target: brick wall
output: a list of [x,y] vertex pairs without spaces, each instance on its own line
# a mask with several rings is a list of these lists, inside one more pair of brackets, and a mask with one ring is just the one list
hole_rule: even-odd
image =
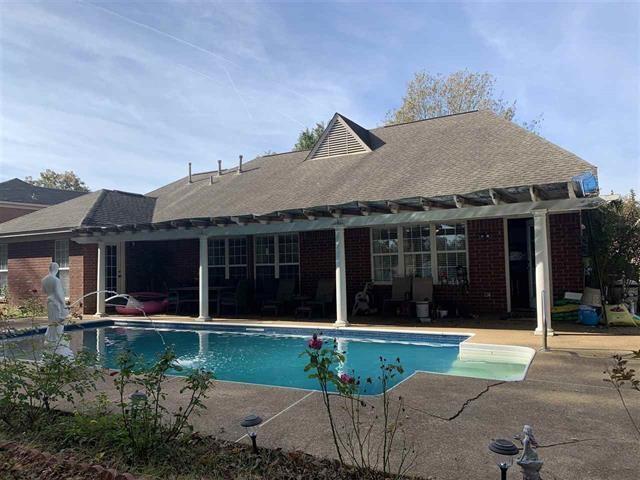
[[31,213],[39,208],[30,209],[9,207],[4,206],[0,206],[0,223]]
[[469,283],[467,293],[463,294],[458,286],[438,285],[434,286],[434,295],[436,303],[452,304],[460,303],[471,313],[475,314],[496,313],[503,313],[507,311],[507,292],[505,270],[503,219],[486,219],[467,222],[468,255],[469,261],[468,269]]
[[356,293],[362,290],[367,282],[371,281],[371,259],[370,232],[369,228],[355,228],[351,229],[345,229],[345,243],[346,265],[347,289],[348,307],[351,308]]
[[13,243],[8,245],[8,267],[9,301],[14,304],[18,304],[31,295],[32,290],[37,290],[38,296],[44,304],[46,297],[42,294],[41,279],[48,274],[48,268],[54,253],[54,241],[39,241],[37,242]]
[[[82,284],[83,294],[96,291],[97,287],[97,245],[95,244],[81,245],[82,253]],[[86,314],[94,314],[96,311],[96,305],[97,297],[93,295],[84,299],[83,304],[83,312]],[[72,270],[71,282],[74,283],[75,270]]]
[[127,242],[126,247],[126,288],[127,292],[146,291],[163,291],[170,286],[194,286],[198,284],[199,251],[199,239],[183,239],[171,241],[149,241]]
[[[301,290],[304,295],[314,295],[319,278],[335,278],[335,235],[333,230],[320,230],[322,231],[300,232],[300,256]],[[351,307],[355,294],[363,288],[365,283],[371,280],[370,236],[368,227],[345,229],[345,244],[347,291],[348,306]]]
[[[301,293],[305,295],[314,296],[316,289],[318,280],[322,278],[335,278],[335,236],[333,230],[319,230],[315,231],[302,232],[299,234],[300,262]],[[347,273],[349,269],[347,265]]]
[[554,299],[563,298],[565,291],[582,292],[584,288],[584,279],[582,263],[581,238],[581,213],[567,213],[564,214],[549,215],[549,223],[552,279]]
[[[53,260],[55,243],[53,240],[32,242],[14,243],[8,245],[9,267],[9,300],[14,304],[18,304],[31,295],[32,290],[37,290],[40,299],[44,305],[47,297],[42,293],[41,279],[48,274],[49,263]],[[74,301],[83,295],[96,289],[97,269],[96,271],[97,245],[80,245],[70,240],[69,247],[69,265],[70,284],[69,299]],[[95,297],[90,297],[83,302],[83,313],[95,313]]]

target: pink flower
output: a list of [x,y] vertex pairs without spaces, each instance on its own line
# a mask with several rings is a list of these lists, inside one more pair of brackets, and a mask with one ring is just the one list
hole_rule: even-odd
[[317,334],[313,333],[312,339],[310,339],[308,343],[308,347],[315,350],[319,350],[322,348],[323,342],[320,338],[318,338]]
[[341,375],[340,373],[339,380],[344,384],[354,384],[355,382],[355,378],[346,373],[342,373]]

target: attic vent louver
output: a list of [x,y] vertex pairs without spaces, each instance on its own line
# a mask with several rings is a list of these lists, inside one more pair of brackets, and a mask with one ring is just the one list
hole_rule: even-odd
[[310,153],[308,159],[314,159],[369,152],[371,150],[345,122],[340,116],[336,115],[331,121],[318,143]]

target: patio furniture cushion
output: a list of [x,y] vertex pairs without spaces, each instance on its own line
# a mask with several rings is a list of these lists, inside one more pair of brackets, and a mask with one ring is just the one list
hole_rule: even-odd
[[433,301],[433,282],[432,278],[413,278],[412,285],[412,299],[415,303],[415,301],[426,301],[424,300]]

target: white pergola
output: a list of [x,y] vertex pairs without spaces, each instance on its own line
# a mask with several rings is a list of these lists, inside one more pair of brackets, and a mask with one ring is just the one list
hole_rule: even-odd
[[[202,218],[149,224],[83,228],[74,230],[74,241],[83,244],[93,243],[98,245],[97,285],[100,292],[105,289],[105,247],[109,244],[126,241],[155,241],[199,238],[199,320],[210,321],[208,277],[208,238],[322,230],[335,230],[336,284],[336,327],[348,326],[347,309],[345,241],[344,230],[348,228],[414,223],[451,222],[482,219],[503,218],[506,226],[507,219],[533,217],[535,237],[535,275],[537,318],[536,334],[542,334],[546,323],[548,335],[553,335],[551,324],[552,293],[549,228],[549,215],[595,208],[606,201],[600,197],[580,198],[573,194],[570,185],[563,198],[546,199],[542,189],[528,187],[525,202],[518,192],[501,192],[491,189],[483,196],[452,196],[447,200],[422,198],[380,202],[353,202],[348,204],[318,208],[283,211],[274,214],[231,217]],[[105,316],[105,296],[103,292],[98,296],[96,316]]]

